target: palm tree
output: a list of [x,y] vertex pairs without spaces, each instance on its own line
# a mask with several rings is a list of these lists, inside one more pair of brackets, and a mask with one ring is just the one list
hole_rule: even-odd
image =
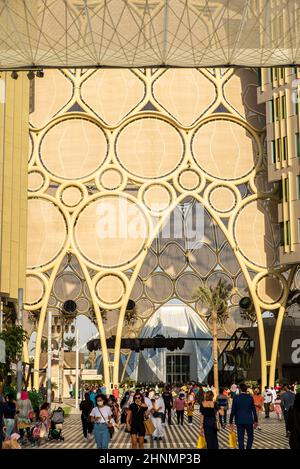
[[232,291],[232,286],[225,281],[220,279],[215,287],[199,286],[195,295],[207,310],[206,317],[212,323],[213,337],[213,363],[214,385],[218,394],[219,392],[218,365],[218,353],[217,330],[218,323],[223,325],[226,321],[229,313],[228,307],[230,298]]
[[64,340],[64,344],[67,346],[68,350],[68,352],[72,352],[72,349],[75,347],[76,343],[76,338],[74,337],[69,337]]

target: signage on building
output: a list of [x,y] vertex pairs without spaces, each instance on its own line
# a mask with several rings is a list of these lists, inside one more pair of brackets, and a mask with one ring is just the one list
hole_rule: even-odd
[[4,340],[0,339],[0,363],[6,363],[6,357],[5,348],[5,344]]

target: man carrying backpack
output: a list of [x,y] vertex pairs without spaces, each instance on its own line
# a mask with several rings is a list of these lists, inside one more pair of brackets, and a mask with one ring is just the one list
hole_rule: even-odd
[[169,387],[167,386],[165,389],[165,390],[162,395],[162,397],[164,401],[165,406],[164,419],[163,419],[165,423],[166,418],[166,414],[168,414],[168,425],[172,425],[171,418],[171,413],[173,406],[173,399],[172,394]]

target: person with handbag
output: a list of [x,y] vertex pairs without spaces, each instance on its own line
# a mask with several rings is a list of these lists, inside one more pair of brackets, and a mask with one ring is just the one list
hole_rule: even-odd
[[140,392],[136,392],[133,398],[133,403],[129,406],[127,414],[126,425],[127,430],[131,433],[132,449],[136,449],[138,444],[140,449],[142,449],[144,445],[144,439],[146,432],[144,421],[148,414],[148,407],[144,400],[143,396]]
[[201,403],[200,410],[200,436],[205,436],[206,444],[208,449],[217,449],[219,448],[217,435],[219,423],[218,416],[218,410],[217,405],[214,401],[214,395],[212,391],[208,391],[205,396],[205,400]]
[[16,404],[14,400],[14,397],[12,393],[11,393],[6,396],[6,400],[3,404],[3,413],[5,429],[5,434],[6,438],[9,438],[14,432],[15,423],[16,409]]
[[97,449],[108,449],[110,437],[110,428],[113,428],[112,419],[112,413],[111,409],[108,404],[108,400],[106,395],[101,394],[96,396],[96,407],[93,408],[90,414],[91,420],[94,424],[94,435],[97,447]]
[[91,412],[94,407],[93,402],[91,401],[89,392],[86,392],[84,396],[84,400],[81,401],[80,405],[81,415],[82,429],[84,438],[88,441],[92,435],[93,429],[93,424],[91,421],[90,416]]

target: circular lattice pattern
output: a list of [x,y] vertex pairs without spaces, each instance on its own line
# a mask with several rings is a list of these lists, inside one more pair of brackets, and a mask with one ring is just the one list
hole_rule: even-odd
[[257,283],[257,294],[260,300],[264,303],[268,304],[272,304],[278,302],[283,295],[284,289],[282,282],[277,276],[269,274],[261,278]]
[[140,298],[143,292],[143,284],[140,278],[138,276],[135,281],[134,285],[130,294],[130,298],[135,301],[139,298]]
[[79,278],[73,273],[64,272],[57,277],[53,285],[53,291],[56,297],[59,301],[63,302],[67,300],[76,300],[81,293],[82,289],[82,283],[80,278]]
[[193,191],[200,188],[201,184],[201,178],[199,174],[194,170],[193,169],[189,169],[181,172],[178,177],[178,183],[181,188],[182,189],[188,191]]
[[100,186],[105,190],[115,190],[120,188],[123,184],[123,180],[124,178],[122,174],[118,169],[112,168],[107,168],[100,174],[99,178]]
[[145,291],[149,299],[155,302],[160,303],[168,301],[173,295],[173,284],[171,280],[168,276],[163,273],[157,272],[159,273],[155,273],[149,277],[145,284]]
[[59,122],[47,132],[42,140],[40,147],[40,151],[42,163],[51,174],[59,178],[71,180],[75,179],[84,178],[93,174],[101,165],[105,159],[108,150],[106,137],[100,127],[87,120],[81,119],[70,119]]
[[197,298],[197,288],[202,285],[201,279],[196,275],[192,273],[188,272],[181,275],[177,280],[175,284],[175,290],[178,296],[182,301],[190,303],[191,302],[195,302]]
[[61,212],[55,204],[51,201],[39,198],[31,198],[28,202],[28,220],[27,243],[27,265],[29,268],[33,268],[46,265],[55,259],[64,247],[67,232],[65,220]]
[[142,189],[142,202],[151,213],[155,213],[159,214],[167,209],[170,205],[172,200],[172,196],[171,191],[168,187],[162,184],[151,184]]
[[26,278],[26,288],[25,303],[28,305],[33,305],[39,303],[39,302],[42,298],[45,292],[45,286],[41,278],[38,277],[34,275],[28,275]]
[[56,305],[57,301],[55,297],[51,295],[49,298],[48,302],[48,306],[51,306],[52,307]]
[[212,207],[217,211],[221,213],[226,213],[231,211],[235,206],[237,202],[236,194],[234,192],[231,188],[221,185],[216,187],[215,187],[210,191],[209,196],[209,201]]
[[87,313],[89,311],[90,307],[90,303],[87,298],[81,297],[76,301],[77,305],[77,309],[79,313]]
[[123,279],[118,276],[114,274],[107,274],[109,275],[104,275],[97,281],[96,286],[96,291],[98,298],[101,302],[106,304],[113,305],[119,302],[122,298],[125,292],[125,285]]
[[[236,219],[234,227],[234,234],[237,246],[245,258],[257,266],[263,267],[273,265],[276,259],[276,240],[274,239],[273,230],[267,210],[261,201],[254,200],[243,207],[240,211]],[[264,236],[257,234],[264,233]]]
[[142,298],[136,302],[136,308],[138,316],[142,318],[147,318],[151,316],[154,310],[154,307],[152,302],[146,298]]
[[80,212],[76,221],[75,230],[75,240],[79,250],[85,258],[93,264],[104,267],[113,267],[122,266],[134,261],[141,252],[148,237],[148,225],[146,217],[139,205],[124,196],[118,196],[109,195],[94,200]]
[[144,179],[165,177],[170,174],[182,161],[184,150],[184,146],[182,138],[179,132],[170,124],[161,119],[153,118],[143,118],[135,120],[124,127],[119,133],[116,144],[116,154],[120,163],[129,173],[138,178]]
[[42,172],[35,170],[28,172],[28,190],[31,192],[35,192],[40,190],[43,186],[45,182],[45,177],[42,173]]
[[257,157],[257,146],[255,140],[243,126],[232,121],[219,119],[210,121],[204,124],[195,132],[192,142],[192,151],[196,162],[209,176],[220,179],[231,180],[242,178],[252,171]]
[[223,272],[213,272],[208,278],[206,282],[207,286],[210,287],[215,288],[220,280],[223,282],[227,282],[225,283],[228,284],[232,287],[233,287],[233,281],[231,277],[225,273]]
[[68,207],[72,208],[77,206],[83,199],[84,195],[82,190],[78,187],[73,185],[71,185],[67,187],[61,192],[61,199],[64,204]]

